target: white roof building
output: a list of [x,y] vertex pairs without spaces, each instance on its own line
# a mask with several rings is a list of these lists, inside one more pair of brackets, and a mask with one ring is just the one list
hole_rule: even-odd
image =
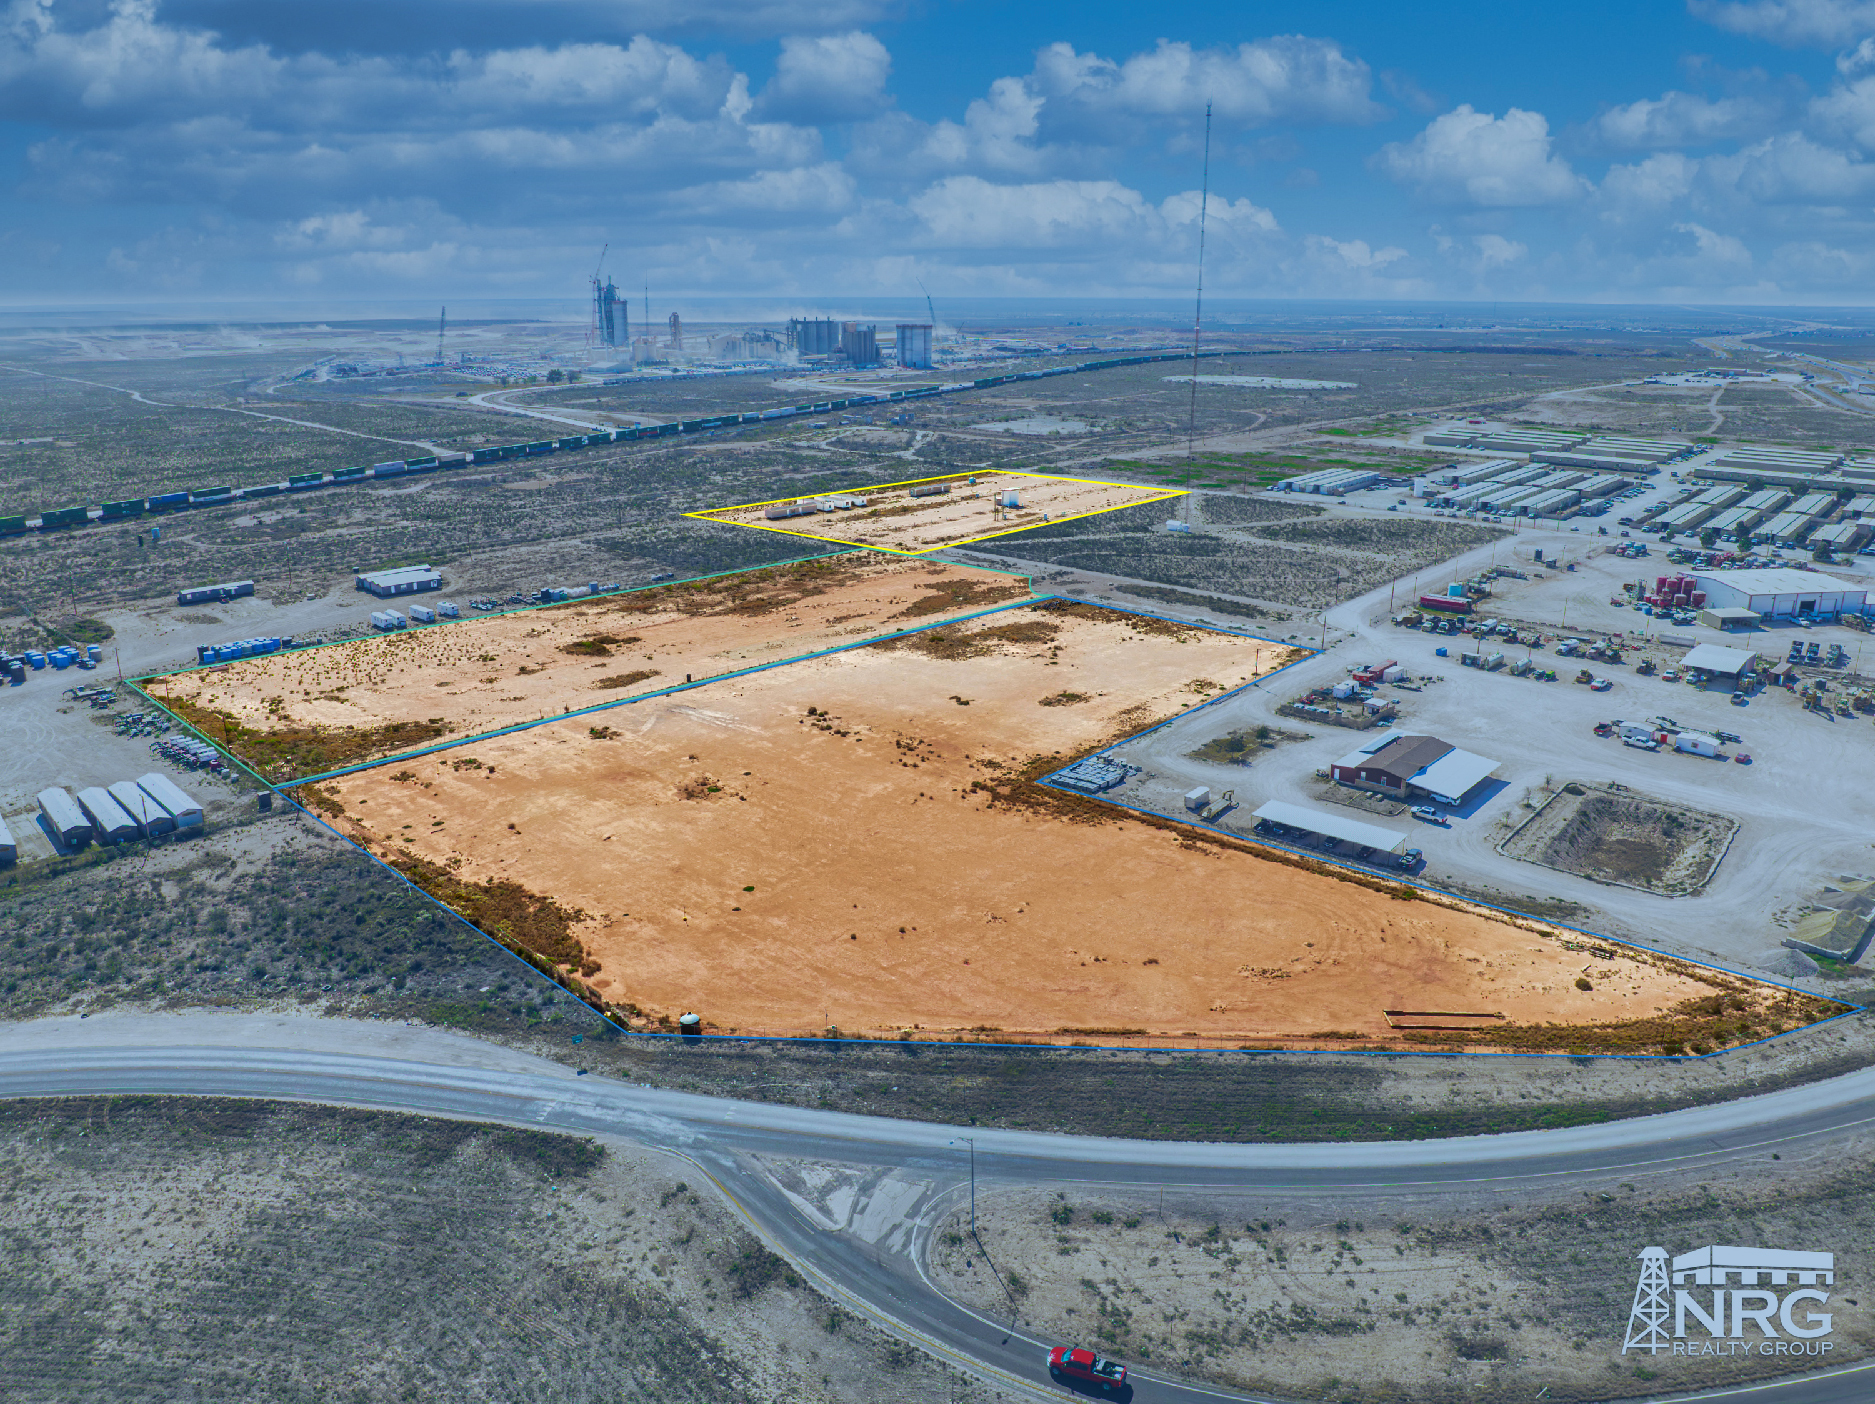
[[1790,617],[1861,612],[1867,606],[1867,588],[1822,573],[1781,567],[1759,569],[1694,573],[1695,588],[1705,592],[1709,606],[1745,608],[1767,617]]

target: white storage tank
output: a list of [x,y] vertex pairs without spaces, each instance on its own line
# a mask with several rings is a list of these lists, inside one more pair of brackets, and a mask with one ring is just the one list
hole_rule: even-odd
[[409,618],[423,624],[431,624],[436,622],[437,615],[435,611],[424,605],[411,605],[408,610]]
[[177,828],[176,819],[132,781],[119,781],[107,787],[107,792],[139,826],[144,836],[153,837],[172,832]]
[[201,805],[190,797],[162,773],[152,772],[137,778],[136,785],[175,819],[177,830],[188,830],[201,827],[203,823],[203,811]]
[[92,821],[94,836],[99,843],[113,844],[141,836],[140,826],[103,788],[94,786],[79,790],[77,802]]
[[59,842],[69,848],[81,847],[93,837],[91,821],[68,793],[58,786],[39,792],[37,799],[40,811],[48,829]]

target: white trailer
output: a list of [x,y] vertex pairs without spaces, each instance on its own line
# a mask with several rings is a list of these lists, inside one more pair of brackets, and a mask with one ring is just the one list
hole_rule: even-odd
[[1711,757],[1718,757],[1722,743],[1716,737],[1709,734],[1691,731],[1682,731],[1675,737],[1674,750]]
[[167,776],[154,772],[138,777],[136,783],[143,791],[174,818],[178,830],[185,831],[202,828],[204,820],[202,806],[182,791]]
[[10,864],[17,861],[18,853],[16,840],[2,817],[0,817],[0,864]]
[[114,844],[140,836],[141,829],[137,821],[118,804],[104,788],[94,786],[79,790],[77,802],[92,821],[94,835],[97,841],[104,844]]
[[42,817],[48,830],[59,843],[68,848],[81,847],[93,838],[92,822],[68,793],[59,787],[52,787],[39,793],[36,797]]
[[145,837],[154,837],[173,832],[177,826],[174,817],[132,781],[119,781],[107,787],[107,792],[138,825]]

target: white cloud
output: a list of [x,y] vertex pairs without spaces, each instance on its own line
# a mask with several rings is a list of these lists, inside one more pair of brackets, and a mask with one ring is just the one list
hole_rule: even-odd
[[1209,101],[1220,120],[1236,125],[1368,123],[1387,115],[1371,96],[1372,74],[1366,62],[1349,56],[1334,41],[1290,34],[1220,49],[1195,49],[1190,44],[1161,39],[1156,48],[1118,62],[1076,50],[1063,41],[1039,51],[1028,85],[1051,103],[1103,117],[1122,115],[1194,122]]
[[1577,199],[1588,187],[1565,160],[1553,154],[1547,122],[1542,114],[1511,107],[1502,118],[1463,105],[1435,119],[1409,143],[1389,143],[1373,158],[1377,168],[1397,182],[1413,187],[1430,200],[1499,208],[1560,204]]
[[760,95],[755,110],[762,118],[795,122],[814,122],[851,120],[872,115],[889,103],[885,88],[891,69],[891,55],[876,37],[858,30],[845,34],[812,38],[792,37],[784,39],[775,77]]
[[1588,131],[1602,145],[1619,149],[1651,149],[1704,145],[1730,140],[1748,139],[1762,135],[1778,113],[1775,105],[1753,98],[1730,97],[1713,100],[1687,92],[1671,91],[1656,99],[1646,99],[1606,110],[1589,124]]
[[[953,176],[938,182],[906,203],[932,242],[949,247],[1029,249],[1075,246],[1110,249],[1143,242],[1158,245],[1177,240],[1195,245],[1200,199],[1196,190],[1168,197],[1158,206],[1118,181],[1056,181],[1003,185],[972,176]],[[1214,236],[1256,235],[1274,232],[1278,225],[1269,211],[1246,201],[1211,199],[1207,227]]]
[[1407,257],[1406,250],[1396,247],[1373,248],[1364,240],[1357,239],[1342,241],[1323,235],[1308,235],[1305,240],[1305,247],[1311,253],[1330,262],[1337,262],[1350,270],[1372,271]]
[[1688,8],[1695,17],[1729,31],[1793,47],[1838,47],[1875,33],[1875,0],[1689,0]]
[[1612,166],[1605,175],[1598,192],[1605,217],[1619,218],[1654,210],[1686,197],[1691,191],[1700,168],[1700,162],[1677,152],[1662,152],[1650,156],[1637,164]]
[[1756,205],[1830,205],[1867,198],[1875,192],[1875,166],[1862,161],[1858,154],[1820,145],[1801,133],[1785,133],[1732,154],[1708,158],[1703,167],[1715,184],[1732,189]]

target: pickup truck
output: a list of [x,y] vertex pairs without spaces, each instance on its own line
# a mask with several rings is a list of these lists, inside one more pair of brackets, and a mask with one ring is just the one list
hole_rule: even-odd
[[1051,1379],[1090,1385],[1103,1391],[1119,1393],[1125,1390],[1126,1368],[1121,1364],[1102,1358],[1086,1348],[1059,1346],[1051,1351],[1047,1361]]

